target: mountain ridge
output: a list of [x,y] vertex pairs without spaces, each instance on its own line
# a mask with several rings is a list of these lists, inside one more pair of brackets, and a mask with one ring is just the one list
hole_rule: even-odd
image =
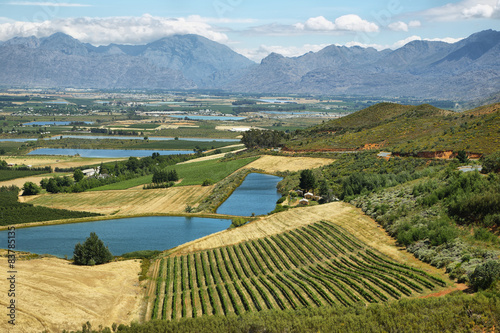
[[468,101],[486,98],[500,92],[500,31],[484,30],[453,44],[436,41],[413,41],[396,50],[353,47],[330,45],[317,52],[309,52],[297,57],[288,57],[272,52],[258,64],[237,53],[226,46],[197,35],[176,35],[164,38],[142,45],[111,44],[104,46],[92,46],[63,33],[57,33],[47,37],[16,37],[0,44],[0,85],[17,85],[31,87],[123,88],[154,89],[219,89],[237,93],[257,93],[379,96]]

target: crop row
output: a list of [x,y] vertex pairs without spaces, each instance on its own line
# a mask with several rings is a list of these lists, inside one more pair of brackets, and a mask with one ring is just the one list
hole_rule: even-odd
[[413,295],[435,287],[441,280],[419,270],[394,262],[372,250],[340,227],[328,222],[320,222],[270,237],[186,255],[161,259],[155,278],[156,283],[151,318],[174,319],[207,315],[227,315],[267,309],[291,309],[330,305],[349,306],[356,303],[376,303]]

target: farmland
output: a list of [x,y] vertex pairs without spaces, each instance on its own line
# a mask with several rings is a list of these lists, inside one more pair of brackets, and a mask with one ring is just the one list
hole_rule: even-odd
[[38,205],[54,208],[59,208],[80,211],[85,211],[117,216],[138,215],[164,214],[183,213],[187,204],[194,205],[207,195],[211,191],[211,186],[188,186],[184,187],[176,187],[165,189],[148,190],[112,191],[103,191],[76,193],[47,194],[28,199],[27,202]]
[[329,222],[320,221],[306,226],[268,237],[255,239],[237,244],[179,256],[169,256],[160,260],[154,274],[155,284],[154,288],[155,297],[148,313],[152,319],[167,319],[190,318],[205,315],[228,315],[268,309],[297,309],[303,307],[318,307],[328,305],[350,306],[359,303],[378,303],[418,295],[435,289],[439,286],[446,286],[446,282],[421,270],[400,264],[378,253],[356,238],[341,227]]

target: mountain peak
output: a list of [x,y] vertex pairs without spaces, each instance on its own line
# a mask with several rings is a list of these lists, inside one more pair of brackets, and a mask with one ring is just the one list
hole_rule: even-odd
[[40,39],[40,48],[53,51],[58,51],[70,55],[84,55],[88,54],[88,50],[86,46],[78,40],[69,35],[61,32],[57,32],[47,37]]

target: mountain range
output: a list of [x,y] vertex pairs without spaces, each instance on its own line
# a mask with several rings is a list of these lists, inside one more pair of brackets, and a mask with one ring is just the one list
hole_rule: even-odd
[[489,97],[500,92],[500,31],[487,30],[472,35],[456,43],[451,44],[437,41],[413,41],[398,49],[379,51],[373,48],[350,47],[331,45],[315,53],[311,52],[298,57],[285,57],[274,52],[257,64],[226,46],[196,35],[177,35],[164,38],[145,45],[125,45],[113,44],[97,47],[80,41],[60,32],[45,38],[27,37],[16,37],[0,44],[0,86],[45,87],[154,89],[219,89],[234,92],[269,93],[293,93],[327,95],[348,95],[427,98],[432,99],[469,100]]

